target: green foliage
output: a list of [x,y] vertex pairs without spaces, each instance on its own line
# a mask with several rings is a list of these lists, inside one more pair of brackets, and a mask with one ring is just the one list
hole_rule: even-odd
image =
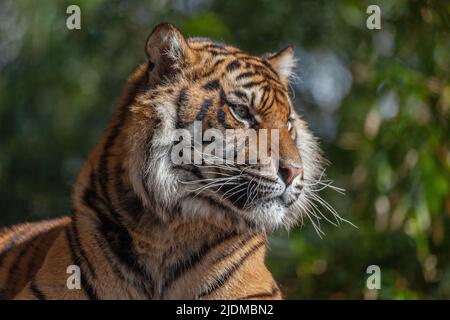
[[[295,105],[321,139],[325,155],[331,162],[326,174],[347,191],[345,196],[325,190],[322,195],[344,217],[357,225],[357,230],[346,223],[337,228],[323,221],[322,228],[328,235],[320,240],[308,220],[302,228],[276,234],[272,239],[268,262],[288,298],[376,298],[387,299],[450,298],[450,5],[448,1],[375,1],[381,8],[383,30],[368,30],[365,24],[369,2],[348,0],[336,2],[307,0],[183,1],[16,1],[6,0],[0,4],[0,224],[5,225],[63,215],[69,212],[71,187],[84,158],[99,138],[107,123],[126,78],[144,58],[144,42],[152,27],[162,21],[173,22],[190,36],[209,36],[235,45],[256,54],[274,51],[293,43],[300,58],[298,72],[300,80],[292,85],[296,94]],[[326,93],[343,92],[334,103],[321,101],[313,86],[322,85],[331,78],[312,79],[318,75],[327,74],[326,63],[330,63],[331,76],[342,75]],[[69,32],[65,27],[66,6],[77,3],[82,9],[82,30]],[[382,289],[374,293],[365,289],[367,265],[379,264],[382,274]]]

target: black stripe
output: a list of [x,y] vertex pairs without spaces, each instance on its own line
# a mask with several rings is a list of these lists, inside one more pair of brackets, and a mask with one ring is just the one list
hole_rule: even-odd
[[273,95],[273,92],[272,94],[272,98],[269,103],[270,95],[270,94],[269,92],[266,103],[265,102],[265,106],[260,109],[260,113],[263,113],[269,110],[270,110],[273,105],[275,101],[275,99]]
[[218,237],[210,243],[206,243],[197,251],[192,253],[186,258],[182,261],[178,261],[172,266],[168,268],[169,271],[165,274],[169,275],[164,282],[162,289],[163,296],[165,292],[169,287],[174,282],[185,273],[196,266],[204,257],[214,249],[226,241],[239,234],[235,231],[231,231],[233,232],[223,234]]
[[221,210],[224,215],[226,215],[226,218],[234,225],[236,225],[242,222],[244,222],[248,230],[257,230],[256,226],[253,222],[242,216],[238,219],[235,214],[229,212],[234,209],[229,205],[224,202],[223,203],[219,202],[214,199],[209,197],[206,195],[198,194],[197,198],[207,201],[210,206],[216,207]]
[[138,260],[138,255],[135,248],[133,239],[126,228],[120,225],[114,223],[108,219],[104,219],[99,227],[100,232],[111,250],[122,264],[126,266],[131,272],[142,278],[142,284],[148,284],[149,288],[149,294],[153,295],[154,291],[154,281],[144,268],[140,264]]
[[[20,266],[23,258],[28,251],[32,246],[33,242],[32,241],[28,241],[23,244],[23,246],[14,258],[14,259],[7,272],[5,272],[7,275],[5,279],[5,281],[3,291],[9,294],[14,294],[14,290],[17,282],[17,278],[19,274],[18,271],[24,271],[20,269]],[[28,272],[28,270],[25,270],[24,274]]]
[[256,73],[249,71],[247,72],[245,72],[237,76],[235,79],[237,81],[257,75]]
[[118,162],[115,172],[115,181],[114,179],[116,185],[115,189],[116,195],[116,199],[118,199],[118,205],[119,209],[123,211],[133,218],[135,222],[139,222],[144,210],[143,205],[141,200],[134,191],[131,186],[125,184],[122,178],[125,174],[125,170],[122,165],[122,162]]
[[14,259],[14,261],[11,265],[9,269],[7,278],[6,279],[6,283],[8,283],[10,279],[10,277],[14,276],[14,274],[20,266],[21,261],[24,256],[28,251],[32,245],[32,241],[29,241],[25,243],[23,247],[19,252]]
[[233,61],[227,65],[226,70],[230,72],[239,68],[241,64],[240,63],[238,60],[235,60]]
[[[91,209],[95,212],[97,216],[100,220],[108,218],[109,219],[113,219],[115,223],[121,224],[121,216],[114,210],[110,201],[108,202],[105,201],[99,196],[95,187],[96,174],[92,171],[90,175],[90,183],[88,187],[84,190],[82,199],[85,206]],[[106,208],[107,214],[104,210],[100,210],[99,204]]]
[[278,74],[274,68],[272,66],[267,60],[262,60],[263,65],[268,68],[271,72],[277,75],[278,75]]
[[219,122],[219,123],[224,124],[225,124],[225,121],[226,115],[223,109],[221,107],[219,110],[218,108],[217,118]]
[[[149,291],[153,294],[154,290],[154,282],[152,278],[140,264],[139,265],[138,256],[134,244],[134,240],[126,228],[117,220],[114,221],[106,214],[102,210],[99,206],[100,199],[96,196],[95,192],[91,189],[93,180],[95,175],[91,174],[91,186],[85,189],[83,199],[86,205],[96,212],[101,224],[98,227],[99,233],[105,240],[113,254],[118,258],[120,262],[137,275],[141,277],[143,282],[150,287]],[[117,215],[112,207],[107,207],[108,212],[113,216]]]
[[118,207],[119,206],[121,210],[125,212],[133,218],[135,222],[138,222],[142,216],[144,211],[143,205],[141,200],[131,188],[127,186],[120,181],[116,186],[117,197],[119,201]]
[[99,173],[98,178],[103,196],[110,203],[110,198],[107,189],[108,184],[109,180],[108,163],[110,152],[111,147],[113,146],[115,141],[122,131],[122,127],[126,121],[128,110],[128,106],[133,103],[135,97],[141,88],[145,83],[148,73],[146,73],[139,78],[129,86],[128,95],[123,104],[120,108],[117,121],[113,126],[109,134],[103,147],[103,152],[100,157],[98,171]]
[[100,250],[110,266],[114,274],[120,281],[125,282],[128,284],[132,284],[134,288],[143,294],[147,299],[151,299],[152,297],[150,293],[146,290],[145,285],[142,285],[142,283],[138,283],[133,277],[133,280],[126,279],[116,262],[111,256],[104,242],[100,238],[98,234],[95,234],[95,238]]
[[187,88],[182,88],[178,96],[176,104],[177,104],[177,107],[181,107],[187,104],[188,99],[187,92]]
[[204,118],[207,112],[210,108],[212,105],[213,100],[212,99],[208,99],[204,101],[200,110],[196,118],[197,121],[202,121]]
[[214,280],[212,284],[210,284],[208,288],[202,291],[196,295],[197,300],[198,299],[210,294],[224,285],[231,277],[253,253],[260,248],[265,245],[266,241],[261,241],[251,247],[241,258],[218,277]]
[[97,234],[93,234],[99,247],[104,256],[114,273],[121,281],[125,281],[125,278],[123,274],[119,268],[116,264],[112,259],[110,255],[108,254],[107,249],[104,243]]
[[67,227],[72,229],[73,237],[73,244],[81,259],[86,265],[89,270],[91,276],[95,279],[97,276],[94,268],[84,249],[83,245],[81,242],[79,233],[77,225],[77,216],[73,212],[72,217],[72,221],[70,225]]
[[267,80],[269,80],[275,83],[276,85],[281,86],[283,86],[282,85],[279,80],[279,78],[277,74],[272,72],[265,67],[266,66],[252,65],[255,69],[255,71],[256,71],[262,74],[266,79]]
[[222,56],[229,56],[232,54],[226,51],[220,50],[205,50],[213,56],[215,57]]
[[90,300],[99,300],[99,298],[95,290],[87,279],[83,270],[84,265],[83,264],[79,256],[77,255],[74,243],[74,241],[69,228],[67,227],[65,230],[66,235],[72,259],[72,260],[80,269],[81,284],[83,289]]
[[233,91],[233,94],[237,97],[243,99],[248,100],[247,95],[243,92],[238,90],[234,90],[236,91]]
[[27,269],[29,273],[34,274],[38,271],[42,264],[44,257],[45,259],[46,251],[43,256],[40,248],[45,247],[47,252],[51,246],[54,242],[54,241],[61,232],[62,231],[57,228],[51,230],[47,233],[42,233],[42,237],[40,237],[40,241],[34,240],[33,242],[34,252],[29,256],[31,256],[28,260]]
[[220,106],[223,107],[227,102],[228,104],[228,101],[226,97],[225,93],[223,89],[221,89],[219,94],[220,98]]
[[219,80],[212,80],[203,86],[204,89],[210,91],[217,90],[221,87],[220,86]]
[[250,107],[254,109],[255,109],[255,93],[253,92],[252,91],[251,96]]
[[268,74],[272,73],[273,75],[277,76],[277,73],[273,71],[272,70],[271,68],[267,68],[267,67],[264,62],[264,61],[256,57],[250,56],[245,56],[241,57],[241,59],[246,62],[246,66],[248,67],[252,67],[256,70],[260,71],[261,73]]
[[186,106],[186,105],[188,102],[187,88],[183,88],[181,89],[176,102],[177,108],[177,117],[176,128],[184,128],[186,125],[182,119],[182,115],[181,117],[180,112],[181,107]]
[[224,58],[218,58],[212,66],[209,71],[205,72],[203,72],[205,68],[203,67],[198,71],[194,77],[194,80],[198,80],[200,78],[198,77],[206,78],[210,77],[213,74],[217,72],[217,70],[218,66],[222,64],[225,60]]
[[268,100],[270,96],[269,91],[267,88],[268,87],[263,87],[263,93],[259,104],[259,108],[260,110],[263,109]]
[[[280,104],[283,103],[283,99],[282,101],[283,96],[283,95],[281,91],[277,89],[274,89],[274,95],[276,102]],[[281,95],[282,96],[280,99],[279,95]]]
[[212,67],[215,72],[214,68],[215,69],[226,60],[223,58],[219,58],[219,60],[218,58]]
[[37,285],[34,276],[30,282],[30,290],[33,295],[39,300],[47,300],[47,299],[44,293],[39,289]]
[[228,250],[215,259],[214,264],[218,264],[219,263],[225,259],[231,256],[244,246],[252,239],[256,236],[255,235],[254,233],[249,233],[245,238],[241,238],[238,243],[229,250]]
[[218,109],[217,110],[217,118],[218,122],[226,126],[227,126],[226,121],[226,115],[224,111],[223,110],[224,105],[229,103],[226,97],[225,93],[223,89],[221,89],[220,92],[219,97],[220,95],[220,104]]
[[197,81],[200,76],[203,78],[207,78],[216,73],[216,70],[214,69],[212,69],[207,72],[198,76],[195,76],[194,80]]
[[118,120],[114,126],[112,127],[111,132],[108,137],[104,145],[102,153],[99,160],[98,174],[98,178],[103,196],[109,203],[111,201],[108,192],[107,188],[109,181],[108,163],[110,150],[114,143],[116,139],[120,134],[122,127],[125,122],[126,116],[127,111],[124,107],[120,112]]
[[246,88],[250,88],[261,84],[265,82],[265,80],[260,80],[262,81],[253,81],[243,84],[242,87]]
[[254,67],[255,69],[263,71],[263,72],[268,74],[272,74],[276,77],[278,77],[278,74],[273,68],[269,62],[263,59],[257,58],[259,57],[249,56],[248,55],[243,57],[242,56],[242,60],[245,60],[248,65]]

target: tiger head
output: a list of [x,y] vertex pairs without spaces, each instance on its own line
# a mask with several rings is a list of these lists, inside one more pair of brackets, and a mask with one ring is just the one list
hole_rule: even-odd
[[[146,86],[137,95],[131,109],[134,118],[128,128],[130,143],[128,166],[133,187],[147,206],[158,208],[162,218],[170,219],[171,213],[178,212],[187,219],[205,218],[242,223],[264,230],[271,230],[279,226],[292,227],[308,209],[310,202],[307,198],[314,192],[311,187],[320,175],[322,162],[317,143],[304,122],[294,110],[289,95],[289,81],[294,65],[294,53],[291,46],[275,54],[252,56],[234,47],[214,42],[208,39],[192,38],[186,39],[173,25],[161,24],[154,29],[145,44],[148,63],[144,65]],[[181,140],[178,134],[182,129],[195,135],[196,123],[201,135],[205,135],[212,130],[227,141],[229,132],[234,131],[236,144],[248,156],[256,149],[265,147],[271,161],[262,161],[263,157],[257,153],[256,161],[236,162],[236,153],[229,158],[224,157],[229,151],[226,147],[220,152],[194,163],[195,154],[204,155],[204,147],[211,143],[183,137],[184,142],[188,142],[188,155],[192,162],[174,163],[172,156]],[[256,140],[252,142],[248,139],[251,132],[256,134]],[[267,135],[265,140],[259,135],[263,130]],[[181,156],[186,157],[186,149],[182,150]]]

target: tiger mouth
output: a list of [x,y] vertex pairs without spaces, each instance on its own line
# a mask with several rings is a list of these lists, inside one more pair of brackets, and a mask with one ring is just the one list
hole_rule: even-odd
[[250,181],[249,181],[244,178],[239,178],[237,184],[238,185],[232,185],[224,184],[216,188],[216,192],[222,195],[220,199],[230,202],[234,206],[241,209],[251,205],[250,201],[252,195],[249,192],[250,188],[254,188],[254,184]]
[[[207,182],[200,183],[194,188],[190,190],[194,198],[201,194],[208,195],[216,202],[225,203],[237,209],[245,211],[254,208],[260,204],[266,202],[275,201],[286,207],[290,207],[297,199],[301,192],[296,192],[294,197],[285,198],[284,196],[286,189],[282,184],[278,183],[276,179],[252,172],[248,172],[239,176],[233,176],[232,183],[228,182],[220,183],[214,183],[213,178],[206,178]],[[184,166],[178,166],[177,169],[180,169],[193,175],[193,179],[205,179],[198,167]]]
[[235,207],[242,210],[247,210],[253,208],[262,202],[276,200],[282,201],[282,195],[285,190],[285,188],[267,178],[259,176],[252,176],[248,177],[243,177],[237,178],[236,184],[222,184],[214,188],[212,192],[216,193],[220,200],[228,202]]

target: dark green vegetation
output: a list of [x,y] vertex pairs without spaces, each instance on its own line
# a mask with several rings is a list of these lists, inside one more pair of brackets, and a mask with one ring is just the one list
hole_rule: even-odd
[[[0,225],[8,225],[26,220],[37,220],[69,213],[71,186],[84,158],[99,138],[114,108],[114,103],[127,77],[144,58],[144,42],[152,27],[162,21],[170,21],[190,36],[209,36],[235,45],[256,54],[277,50],[288,44],[294,44],[299,58],[298,78],[292,87],[297,108],[321,139],[325,155],[332,162],[326,173],[338,186],[347,189],[345,196],[325,190],[322,195],[342,216],[356,224],[359,230],[345,224],[337,228],[323,221],[324,240],[319,238],[309,222],[289,233],[281,232],[272,238],[269,263],[288,298],[450,298],[450,3],[446,1],[278,1],[273,0],[209,1],[111,1],[107,0],[63,1],[0,1]],[[366,267],[373,264],[379,265],[382,273],[382,290],[373,293],[365,289]],[[77,3],[82,9],[82,29],[77,31],[66,30],[66,6]],[[377,3],[381,8],[383,30],[367,30],[366,25],[366,6]]]

